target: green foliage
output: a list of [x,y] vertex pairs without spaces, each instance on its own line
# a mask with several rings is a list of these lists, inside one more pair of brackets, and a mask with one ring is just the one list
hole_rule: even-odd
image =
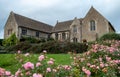
[[[5,70],[15,71],[13,70],[17,71],[16,68],[16,67],[21,69],[22,73],[24,77],[27,77],[25,73],[28,71],[24,66],[24,69],[22,65],[29,62],[33,64],[37,64],[39,61],[40,65],[36,68],[36,66],[34,69],[30,69],[28,70],[32,73],[29,77],[33,75],[34,73],[38,73],[44,76],[45,77],[119,77],[120,75],[120,55],[120,41],[116,40],[112,41],[110,46],[102,45],[101,45],[96,42],[95,44],[91,45],[91,49],[87,52],[81,53],[83,54],[78,54],[72,53],[68,55],[64,54],[46,54],[45,50],[40,56],[39,55],[28,53],[27,53],[28,55],[21,54],[20,52],[17,54],[13,54],[18,61],[17,61],[13,59],[12,61],[11,56],[10,58],[8,54],[7,57],[0,55],[0,67],[5,68],[7,69]],[[55,45],[57,43],[62,48],[64,48],[68,43],[72,49],[73,46],[73,48],[75,47],[74,44],[76,45],[80,45],[76,43],[74,43],[71,47],[70,43],[60,42],[55,41]],[[54,71],[46,72],[47,67],[48,68],[56,70]],[[47,62],[52,61],[52,64],[51,64]],[[54,42],[53,40],[53,42],[49,42],[51,45],[51,43],[53,44]],[[64,64],[66,65],[61,65],[62,63],[66,63]],[[67,66],[66,64],[67,62],[68,64]],[[38,60],[38,55],[39,57],[39,59]]]
[[50,53],[57,53],[55,54],[61,53],[65,53],[72,52],[81,53],[87,51],[88,46],[86,44],[82,43],[76,43],[64,42],[52,41],[48,41],[43,43],[37,44],[31,44],[28,42],[24,42],[16,44],[18,45],[8,47],[6,50],[10,52],[13,51],[22,50],[20,51],[27,52],[36,53],[40,53],[44,50],[47,50],[49,54]]
[[15,59],[15,55],[11,54],[0,54],[0,67],[10,70],[10,71],[14,72],[19,68],[17,67],[21,67],[16,65],[17,63],[17,61]]
[[6,50],[7,51],[10,53],[14,53],[16,51],[21,50],[24,54],[27,50],[27,49],[31,48],[32,45],[28,42],[21,42],[16,45],[7,47]]
[[[16,55],[14,54],[0,54],[0,67],[4,68],[12,72],[13,73],[15,73],[18,69],[20,67],[19,62],[18,64],[15,58]],[[64,65],[68,64],[68,66],[71,62],[70,55],[66,54],[47,54],[47,57],[50,58],[54,58],[57,64],[63,64]],[[24,54],[22,54],[23,58],[25,61],[29,61],[35,63],[38,59],[39,54],[31,54],[31,57],[24,57]]]
[[0,39],[0,45],[2,46],[3,39]]
[[104,34],[100,39],[101,40],[120,40],[120,35],[115,33],[106,33],[108,34]]
[[33,37],[23,37],[19,40],[22,42],[26,42],[25,41],[32,43],[39,43],[40,41],[40,40]]
[[[80,55],[73,55],[73,57],[75,64],[73,68],[73,73],[74,77],[85,77],[83,76],[87,77],[87,76],[84,75],[88,74],[86,72],[87,69],[87,72],[90,71],[90,76],[88,76],[89,77],[119,77],[120,75],[119,69],[120,70],[118,67],[120,67],[120,61],[119,63],[120,58],[119,56],[120,52],[118,47],[120,46],[120,41],[112,41],[111,45],[110,46],[102,45],[95,43],[97,44],[92,45],[92,47],[89,51],[84,53]],[[79,75],[81,76],[78,76]]]
[[33,37],[23,37],[19,40],[22,42],[26,42],[25,41],[32,43],[42,43],[50,41],[54,41],[54,39],[52,38],[44,39],[46,38],[40,38],[40,39]]
[[14,45],[18,43],[18,40],[14,32],[11,36],[6,39],[3,40],[3,46],[10,46]]
[[54,39],[52,38],[48,38],[47,41],[54,41]]
[[35,51],[32,53],[39,53],[43,51],[43,50],[47,50],[49,54],[50,53],[57,53],[55,54],[61,53],[65,53],[72,52],[81,53],[87,51],[88,46],[85,44],[81,43],[77,43],[63,42],[53,41],[50,41],[37,45],[32,46],[29,50],[28,48],[28,51]]

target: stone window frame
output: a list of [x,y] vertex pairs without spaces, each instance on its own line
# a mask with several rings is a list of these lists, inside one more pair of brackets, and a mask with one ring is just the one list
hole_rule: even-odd
[[74,37],[73,40],[73,42],[77,43],[78,42],[78,38]]
[[66,40],[66,33],[64,31],[62,34],[62,40]]
[[58,40],[62,41],[62,33],[58,33]]
[[77,25],[73,25],[73,33],[77,33],[78,32]]
[[92,20],[88,23],[90,23],[90,31],[96,31],[96,21],[94,20]]
[[11,35],[13,30],[14,29],[8,29],[8,35]]
[[21,34],[23,35],[27,35],[27,29],[26,28],[22,28],[21,32],[22,30]]
[[58,33],[55,33],[55,39],[58,40]]
[[69,39],[70,35],[69,37],[69,32],[65,32],[66,38],[66,40]]
[[38,31],[36,31],[36,37],[39,37],[40,32]]

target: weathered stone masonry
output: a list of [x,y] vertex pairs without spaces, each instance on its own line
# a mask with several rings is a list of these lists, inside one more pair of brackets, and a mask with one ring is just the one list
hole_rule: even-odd
[[82,42],[84,40],[90,41],[94,41],[98,38],[102,36],[104,34],[111,32],[115,32],[115,30],[114,28],[108,20],[103,16],[95,9],[92,6],[84,18],[80,18],[80,19],[76,17],[72,20],[62,22],[58,22],[58,20],[56,24],[54,27],[45,23],[41,22],[28,18],[24,16],[19,15],[13,12],[11,12],[5,25],[4,30],[4,38],[8,38],[14,32],[19,39],[23,36],[39,38],[39,39],[44,38],[46,39],[47,38],[51,37],[55,39],[56,40],[63,41],[78,42]]

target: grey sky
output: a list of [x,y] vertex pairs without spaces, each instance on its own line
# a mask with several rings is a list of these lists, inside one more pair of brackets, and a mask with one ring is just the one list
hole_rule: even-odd
[[12,11],[19,14],[27,17],[32,18],[39,21],[44,22],[46,23],[54,26],[55,25],[57,20],[60,21],[64,21],[74,19],[74,17],[81,18],[83,18],[89,10],[92,5],[96,10],[97,10],[107,19],[112,23],[116,30],[116,31],[120,33],[120,4],[120,0],[0,0],[0,38],[3,38],[4,28],[4,26],[6,22],[9,15],[10,11]]

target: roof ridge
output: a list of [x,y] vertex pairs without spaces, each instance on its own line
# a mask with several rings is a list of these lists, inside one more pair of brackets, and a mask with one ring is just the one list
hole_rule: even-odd
[[74,20],[67,20],[65,21],[61,21],[57,23],[60,23],[72,21]]
[[11,12],[12,14],[13,16],[14,14],[14,17],[16,21],[16,22],[18,25],[19,26],[28,28],[36,30],[45,32],[50,33],[52,30],[53,26],[42,22],[40,21],[38,21],[28,17],[15,13]]
[[20,16],[28,19],[36,22],[40,23],[51,26],[52,28],[53,26],[52,25],[39,21],[25,16],[12,12],[14,15]]
[[[67,22],[75,20],[73,19],[71,20],[61,21],[57,23],[62,23]],[[78,20],[83,19],[85,18],[78,18]]]

